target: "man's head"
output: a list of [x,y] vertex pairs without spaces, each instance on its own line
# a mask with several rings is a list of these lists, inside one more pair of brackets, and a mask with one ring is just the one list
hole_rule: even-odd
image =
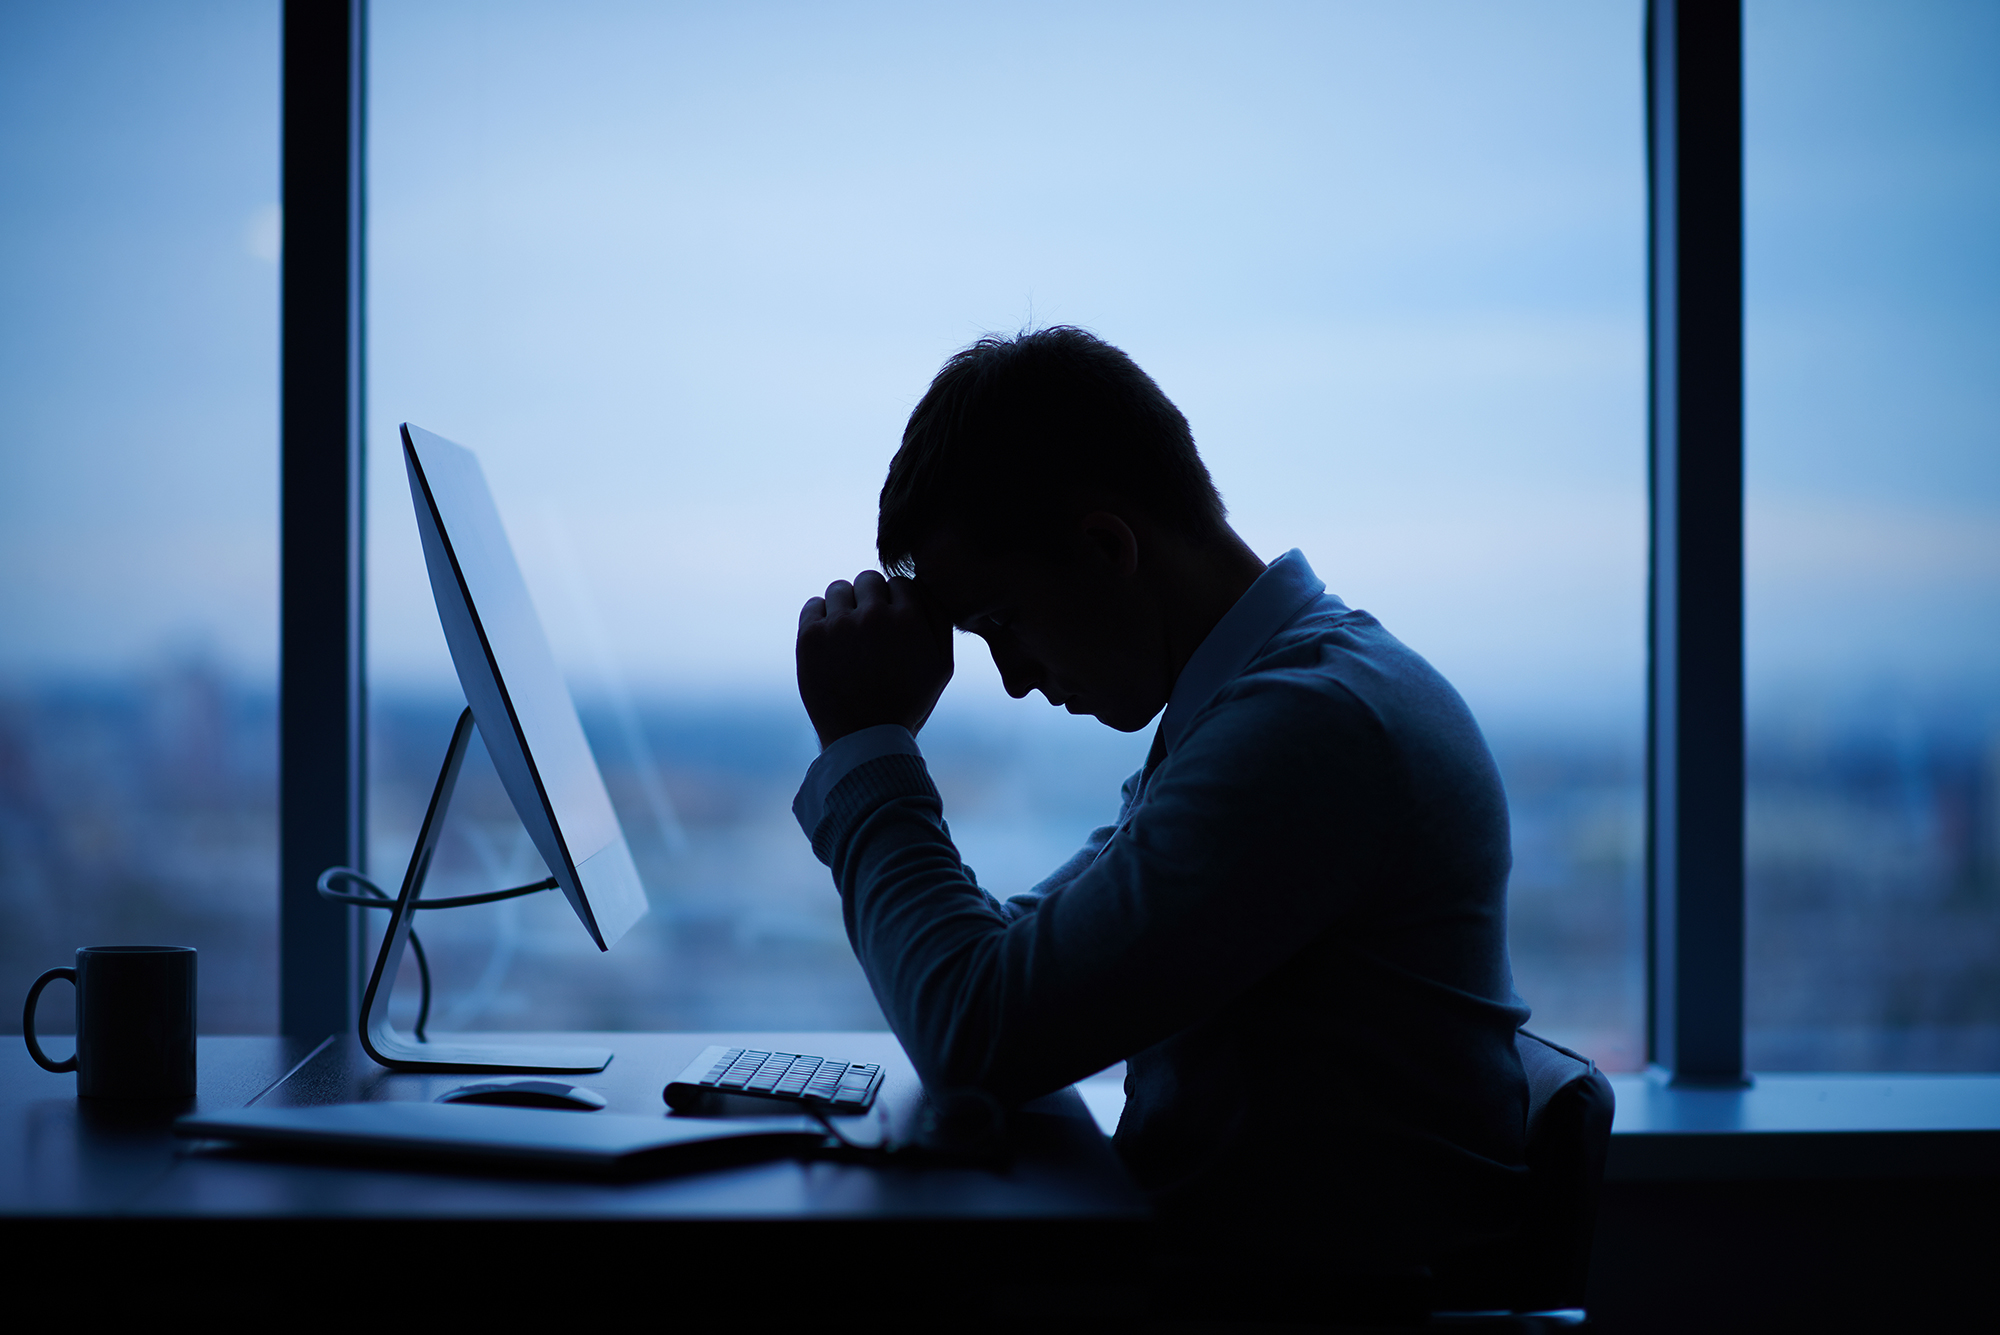
[[1059,326],[1009,338],[987,337],[951,356],[911,414],[881,493],[877,550],[886,572],[912,574],[917,547],[946,525],[983,552],[995,553],[1044,544],[1077,517],[1094,510],[1143,515],[1198,546],[1224,529],[1225,509],[1195,446],[1185,417],[1126,353],[1078,328]]
[[882,492],[877,548],[886,571],[914,576],[934,607],[987,642],[1010,695],[1040,690],[1051,702],[1128,732],[1144,726],[1163,706],[1179,668],[1207,629],[1261,567],[1226,524],[1224,509],[1181,413],[1125,353],[1079,329],[1057,327],[1008,339],[986,338],[949,359],[913,412]]

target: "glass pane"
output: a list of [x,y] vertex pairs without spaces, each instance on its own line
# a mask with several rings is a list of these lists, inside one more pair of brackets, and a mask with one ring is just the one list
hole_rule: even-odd
[[[276,1026],[276,874],[278,5],[240,2],[180,5],[20,3],[0,7],[0,527],[0,959],[15,993],[42,969],[69,963],[76,946],[104,943],[181,944],[199,948],[199,1025],[204,1032],[272,1032]],[[44,998],[44,1028],[66,1030],[72,1018],[65,987]]]
[[[1077,322],[1129,350],[1187,413],[1241,532],[1266,559],[1300,546],[1338,594],[1375,613],[1458,684],[1490,732],[1515,804],[1514,951],[1520,984],[1545,1030],[1620,1068],[1641,1061],[1638,878],[1644,603],[1644,192],[1639,9],[1632,4],[1177,7],[1115,5],[755,7],[414,5],[384,0],[372,10],[370,518],[374,861],[387,879],[401,867],[458,700],[415,540],[395,425],[407,419],[479,450],[651,888],[653,915],[601,961],[559,903],[534,901],[427,925],[455,1025],[854,1026],[881,1022],[843,938],[834,892],[786,809],[814,747],[792,685],[792,630],[805,597],[871,563],[875,495],[907,413],[946,354],[988,330]],[[1006,699],[981,648],[964,641],[957,679],[923,738],[967,859],[999,893],[1037,881],[1110,814],[1149,740]],[[448,838],[441,875],[457,890],[538,870],[484,769],[465,835]]]
[[2000,81],[2000,9],[1985,3],[1870,4],[1758,0],[1746,7],[1748,792],[1748,1060],[1758,1069],[1992,1070],[2000,1067]]

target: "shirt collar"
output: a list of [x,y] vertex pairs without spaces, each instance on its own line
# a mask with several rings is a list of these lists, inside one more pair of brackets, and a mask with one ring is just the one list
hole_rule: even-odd
[[1155,748],[1162,756],[1172,749],[1194,715],[1225,685],[1241,673],[1258,651],[1280,630],[1326,590],[1299,550],[1294,548],[1268,566],[1208,634],[1185,665],[1175,683],[1161,722]]

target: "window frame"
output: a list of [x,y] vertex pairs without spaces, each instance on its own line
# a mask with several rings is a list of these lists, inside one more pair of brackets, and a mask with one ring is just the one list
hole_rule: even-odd
[[1744,1071],[1744,397],[1742,19],[1740,0],[1650,0],[1645,18],[1648,182],[1649,535],[1646,786],[1647,1047],[1649,1062],[1680,1085],[1742,1086]]
[[280,1034],[316,1038],[353,1029],[359,1005],[363,938],[354,909],[321,900],[316,877],[328,865],[366,866],[365,495],[364,407],[366,0],[286,0],[283,12],[281,122],[282,209],[280,366],[279,957]]

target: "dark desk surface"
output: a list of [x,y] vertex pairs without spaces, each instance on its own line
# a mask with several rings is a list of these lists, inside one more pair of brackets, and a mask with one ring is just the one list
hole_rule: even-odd
[[[636,1308],[689,1318],[709,1312],[741,1329],[765,1328],[742,1310],[799,1317],[858,1316],[877,1329],[1040,1326],[1049,1314],[1128,1313],[1143,1299],[1150,1234],[1145,1206],[1077,1093],[1068,1089],[1021,1109],[1011,1121],[1013,1159],[1002,1169],[777,1162],[650,1180],[611,1183],[548,1175],[258,1158],[173,1137],[177,1114],[261,1104],[425,1099],[481,1076],[394,1075],[372,1064],[350,1037],[318,1044],[268,1037],[201,1037],[198,1097],[168,1108],[76,1098],[74,1078],[37,1069],[18,1040],[0,1043],[0,1242],[12,1271],[103,1312],[151,1316],[162,1293],[223,1305],[215,1309],[380,1320],[387,1300],[402,1317],[549,1314],[566,1320]],[[661,1087],[706,1045],[722,1041],[884,1063],[886,1081],[878,1102],[900,1131],[917,1117],[923,1092],[897,1042],[887,1033],[566,1036],[613,1049],[607,1070],[573,1081],[604,1093],[613,1112],[665,1117]],[[873,1116],[841,1120],[871,1140],[879,1128]]]
[[[110,1217],[599,1219],[813,1221],[1064,1222],[1133,1227],[1144,1224],[1145,1208],[1081,1100],[1068,1089],[1021,1110],[1013,1120],[1013,1161],[1003,1170],[963,1167],[890,1168],[784,1161],[647,1181],[610,1183],[559,1177],[253,1158],[176,1139],[171,1120],[182,1111],[378,1100],[428,1100],[479,1075],[395,1075],[370,1062],[350,1037],[317,1045],[279,1038],[203,1037],[198,1044],[199,1094],[190,1104],[162,1107],[77,1099],[73,1079],[35,1068],[18,1044],[0,1046],[0,1214]],[[703,1047],[719,1041],[883,1062],[887,1073],[879,1104],[898,1133],[909,1129],[923,1093],[897,1042],[886,1033],[698,1035],[608,1034],[573,1037],[612,1048],[616,1056],[606,1071],[574,1080],[607,1096],[611,1112],[665,1117],[660,1089]],[[878,1117],[841,1119],[856,1139],[874,1139]]]

